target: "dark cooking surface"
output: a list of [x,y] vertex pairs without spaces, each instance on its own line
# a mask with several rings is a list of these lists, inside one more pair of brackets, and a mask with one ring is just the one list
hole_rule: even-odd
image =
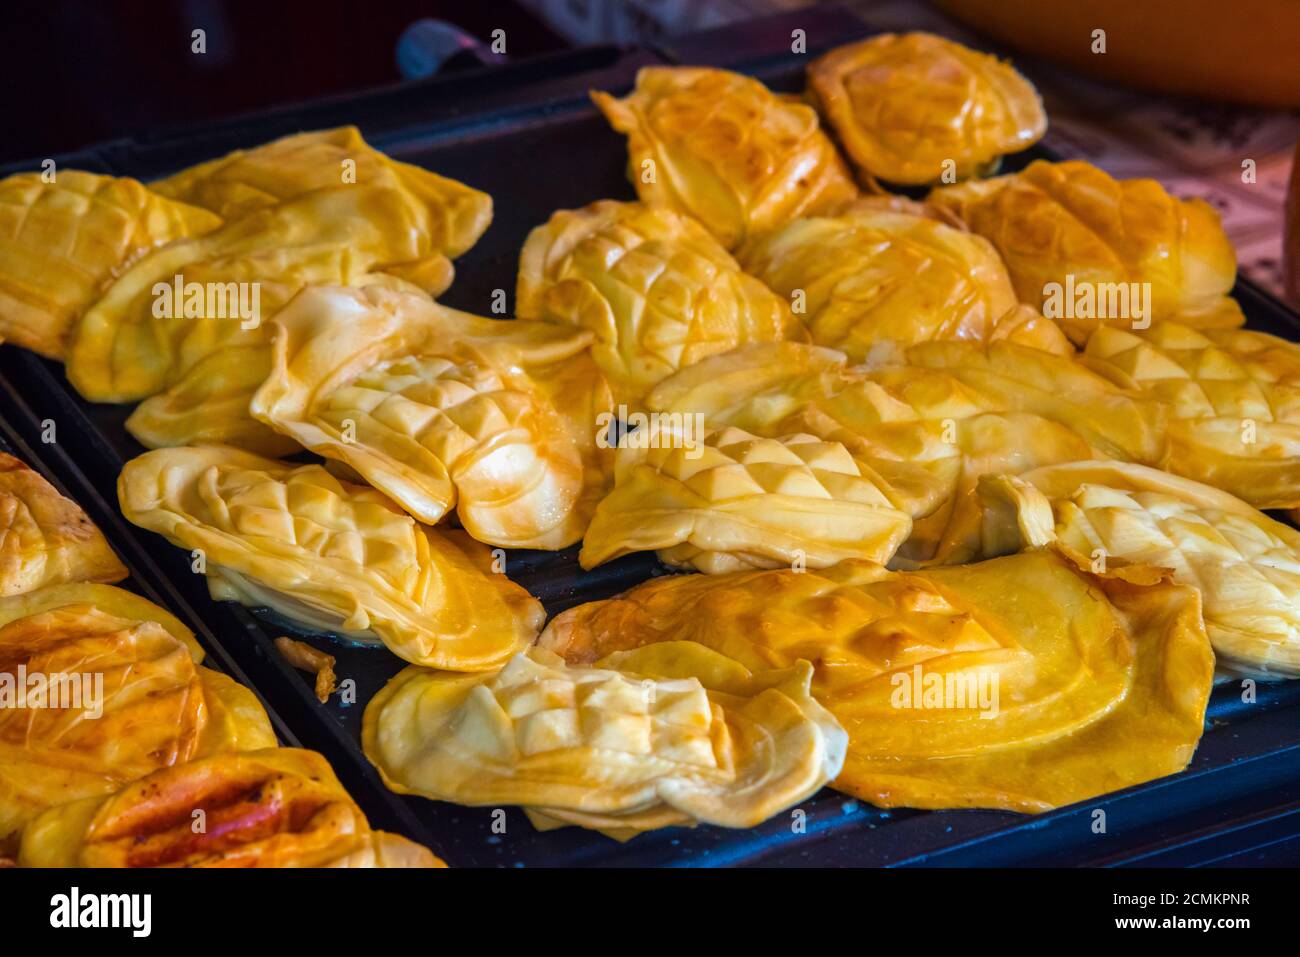
[[[806,832],[795,834],[785,813],[750,831],[670,829],[644,835],[624,845],[576,828],[536,833],[518,810],[509,809],[506,834],[493,834],[491,808],[467,808],[390,794],[361,754],[357,740],[365,702],[404,664],[389,652],[312,639],[338,658],[337,676],[356,681],[357,703],[319,705],[311,693],[311,677],[288,668],[270,642],[285,631],[232,604],[211,602],[201,577],[190,573],[187,555],[160,539],[92,509],[92,515],[163,603],[198,625],[216,658],[243,672],[303,745],[323,751],[377,827],[396,830],[426,844],[453,866],[778,864],[865,865],[904,863],[1196,863],[1295,853],[1300,829],[1300,682],[1259,686],[1257,704],[1242,704],[1239,683],[1222,686],[1212,696],[1208,729],[1190,769],[1183,774],[1033,818],[1003,812],[879,810],[827,789],[804,805]],[[515,65],[486,74],[466,74],[138,140],[120,140],[58,160],[60,164],[149,179],[203,159],[303,129],[355,122],[375,147],[491,193],[495,204],[495,221],[478,245],[456,263],[457,278],[443,302],[488,315],[494,290],[504,289],[512,305],[518,252],[528,231],[557,209],[580,206],[599,198],[635,198],[624,176],[625,145],[586,101],[587,88],[626,90],[640,64],[666,61],[708,62],[753,72],[778,89],[798,89],[806,58],[789,53],[791,22],[807,31],[809,55],[865,34],[863,24],[832,8],[726,29],[725,38],[707,33],[675,40],[659,51],[600,48]],[[122,428],[130,407],[88,406],[68,387],[60,366],[6,345],[0,348],[0,412],[82,502],[91,492],[114,504],[116,475],[125,460],[143,451]],[[662,570],[651,556],[633,556],[587,574],[579,571],[575,547],[562,553],[513,552],[506,571],[543,601],[550,613],[622,590]],[[1251,327],[1300,338],[1300,319],[1246,283],[1237,288]],[[57,422],[58,446],[39,444],[40,422]],[[1106,834],[1093,833],[1094,809],[1106,811]]]

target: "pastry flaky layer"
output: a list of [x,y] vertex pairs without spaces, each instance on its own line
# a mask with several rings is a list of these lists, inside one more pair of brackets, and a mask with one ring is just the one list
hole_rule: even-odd
[[1230,494],[1193,481],[1139,465],[1100,461],[1050,466],[1013,476],[985,476],[977,489],[982,512],[982,552],[988,556],[1053,544],[1068,551],[1079,563],[1136,581],[1163,575],[1200,590],[1206,628],[1221,667],[1264,677],[1300,677],[1300,532],[1269,517]]
[[100,531],[78,505],[65,497],[37,472],[15,457],[0,452],[0,597],[15,595],[45,586],[69,582],[114,583],[126,577],[127,572]]
[[217,755],[153,772],[108,795],[84,798],[43,812],[25,829],[18,855],[19,866],[119,868],[187,867],[258,868],[322,867],[411,868],[446,867],[432,852],[397,835],[371,830],[364,814],[342,787],[326,760],[314,752],[290,748],[274,748]]
[[1074,350],[1057,324],[1020,303],[1001,257],[986,239],[928,216],[922,209],[883,203],[874,198],[856,203],[838,215],[797,219],[754,242],[739,254],[743,267],[793,304],[792,311],[806,324],[814,343],[844,351],[854,361],[876,361],[895,347],[937,339],[1009,340],[1063,354]]
[[1020,299],[1058,321],[1080,346],[1098,324],[1140,328],[1171,319],[1200,328],[1233,328],[1245,322],[1239,305],[1227,295],[1235,282],[1236,255],[1213,208],[1203,200],[1174,198],[1154,179],[1118,180],[1085,161],[1051,162],[1038,160],[1016,174],[936,188],[927,201],[956,215],[974,232],[990,240],[1002,256]]
[[571,666],[549,651],[531,647],[494,674],[461,676],[410,667],[394,678],[367,706],[363,726],[363,747],[390,787],[400,792],[471,805],[523,805],[543,828],[576,823],[623,839],[656,827],[705,823],[729,827],[751,827],[814,794],[838,772],[844,760],[845,732],[810,693],[812,666],[803,660],[773,670],[766,665],[746,666],[700,644],[683,641],[613,653],[597,663]]
[[450,670],[479,671],[496,668],[535,637],[545,617],[541,605],[507,577],[487,547],[456,531],[441,531],[418,523],[386,496],[371,488],[340,481],[319,465],[294,466],[225,447],[211,446],[156,450],[127,463],[118,481],[119,498],[125,518],[191,551],[206,570],[214,597],[270,608],[310,629],[329,631],[367,642],[381,642],[406,661]]
[[64,359],[75,324],[116,278],[142,256],[171,241],[201,235],[223,224],[219,215],[155,193],[135,180],[72,170],[55,170],[48,176],[42,173],[21,173],[0,180],[0,338],[53,359]]
[[1039,466],[1103,456],[1152,463],[1162,455],[1167,408],[1129,393],[1067,357],[1005,341],[989,343],[941,341],[918,344],[900,353],[898,363],[871,368],[850,365],[842,352],[794,343],[754,345],[712,357],[661,382],[647,398],[652,410],[679,415],[701,414],[710,428],[730,426],[770,439],[803,432],[842,445],[888,483],[890,499],[900,504],[913,518],[913,529],[897,560],[966,560],[977,554],[978,542],[964,518],[975,510],[974,489],[979,476],[992,472],[1013,474]]
[[902,184],[934,184],[946,176],[963,179],[986,172],[1004,154],[1021,151],[1040,139],[1048,126],[1042,103],[1032,85],[1009,64],[946,39],[926,33],[886,34],[837,48],[819,58],[808,68],[809,93],[859,171],[866,177]]
[[[203,228],[168,236],[172,241],[123,260],[82,305],[75,328],[69,329],[66,353],[70,382],[92,402],[142,402],[127,427],[144,444],[154,447],[225,440],[271,456],[296,451],[295,443],[247,416],[247,401],[270,370],[268,321],[299,289],[311,284],[383,285],[437,296],[449,286],[454,273],[450,260],[472,247],[492,219],[490,196],[420,168],[394,161],[365,144],[354,127],[296,135],[197,166],[155,184],[158,194],[135,184],[153,203],[192,211],[208,220]],[[3,253],[0,249],[0,288],[4,283]],[[204,210],[173,201],[182,197]]]
[[591,352],[609,382],[617,402],[638,410],[646,392],[664,377],[699,360],[746,343],[790,339],[807,341],[807,334],[786,300],[740,268],[731,255],[696,221],[667,207],[605,200],[577,210],[561,210],[530,233],[521,252],[517,294],[518,317],[580,326],[596,336]]
[[591,332],[540,322],[492,320],[441,307],[427,297],[378,288],[315,287],[304,290],[275,318],[271,370],[251,401],[250,414],[306,448],[347,465],[421,521],[433,525],[454,508],[464,529],[478,540],[500,546],[557,549],[579,540],[605,487],[608,451],[597,447],[597,419],[613,405],[609,389],[590,354]]
[[644,202],[668,207],[697,219],[729,250],[796,217],[833,212],[859,194],[851,173],[820,125],[815,110],[801,102],[774,94],[754,78],[723,70],[699,67],[644,67],[638,72],[635,91],[621,99],[595,91],[592,98],[615,130],[627,136],[628,177]]
[[696,433],[680,421],[663,424],[657,421],[626,437],[617,452],[614,490],[603,499],[587,532],[579,558],[586,569],[629,553],[654,549],[666,563],[712,573],[750,568],[827,566],[850,557],[887,562],[911,532],[910,502],[864,461],[856,458],[842,445],[802,433],[766,439],[732,427]]
[[0,848],[13,841],[25,823],[49,807],[75,799],[101,797],[146,774],[209,755],[241,749],[274,747],[275,741],[267,715],[252,692],[219,673],[200,666],[203,654],[190,632],[175,617],[145,599],[110,585],[77,583],[52,586],[0,600],[0,732]]
[[550,622],[538,645],[576,664],[667,643],[698,642],[751,668],[782,668],[804,659],[814,663],[812,692],[849,733],[848,752],[834,787],[880,806],[999,808],[1038,812],[1177,772],[1188,765],[1201,734],[1215,663],[1196,590],[1157,579],[1145,585],[1086,573],[1055,551],[1036,551],[980,563],[921,572],[893,573],[871,563],[848,561],[826,570],[781,570],[655,579],[612,599],[571,608]]
[[1168,320],[1142,331],[1101,326],[1091,335],[1080,357],[1083,364],[1124,388],[1159,401],[1171,408],[1167,450],[1158,464],[1164,469],[1222,488],[1260,508],[1294,508],[1300,505],[1300,346],[1269,334],[1239,329],[1197,329]]

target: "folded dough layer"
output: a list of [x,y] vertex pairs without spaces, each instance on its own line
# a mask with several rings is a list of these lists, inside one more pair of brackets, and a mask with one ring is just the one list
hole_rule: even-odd
[[750,669],[697,643],[674,642],[612,655],[593,666],[570,667],[551,652],[531,647],[493,675],[459,676],[410,667],[394,678],[366,707],[362,737],[364,750],[392,790],[470,805],[524,804],[544,827],[576,823],[620,838],[661,826],[706,823],[728,827],[751,827],[816,792],[837,773],[844,758],[845,734],[833,717],[808,694],[813,668],[804,660],[778,670]]
[[494,669],[535,638],[545,616],[540,604],[506,577],[486,547],[459,532],[444,532],[419,524],[379,491],[339,480],[319,465],[294,466],[222,446],[158,449],[128,462],[118,480],[119,499],[126,518],[201,556],[215,598],[271,608],[311,629],[326,630],[367,642],[381,642],[407,661],[453,670],[478,671]]
[[1195,589],[1160,581],[1143,585],[1087,574],[1051,551],[1037,551],[975,564],[896,574],[870,563],[848,561],[824,570],[743,572],[719,576],[683,575],[654,579],[612,599],[582,605],[556,616],[538,643],[575,664],[661,643],[698,642],[751,668],[785,667],[803,659],[814,663],[813,694],[849,732],[848,754],[834,787],[882,807],[984,807],[1039,812],[1177,772],[1188,764],[1200,737],[1215,664]]

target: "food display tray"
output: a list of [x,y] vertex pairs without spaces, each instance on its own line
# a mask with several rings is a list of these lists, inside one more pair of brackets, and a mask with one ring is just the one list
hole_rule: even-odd
[[[50,472],[91,514],[131,569],[134,585],[194,626],[215,662],[261,695],[283,740],[323,752],[376,827],[403,832],[456,866],[993,865],[1266,863],[1300,859],[1300,682],[1258,684],[1254,702],[1244,702],[1241,682],[1223,682],[1212,695],[1205,733],[1190,769],[1174,776],[1038,816],[986,811],[883,810],[827,789],[804,803],[801,829],[784,813],[751,830],[673,828],[642,835],[625,844],[575,828],[537,833],[517,809],[507,809],[503,834],[493,808],[470,808],[396,795],[386,789],[359,747],[364,704],[404,664],[384,648],[365,648],[317,636],[308,639],[337,658],[337,677],[355,682],[356,703],[316,702],[311,675],[293,670],[272,643],[292,629],[233,603],[214,603],[183,551],[123,521],[116,507],[116,478],[124,462],[144,451],[123,428],[131,407],[88,404],[70,387],[60,365],[8,345],[0,349],[0,415],[19,456]],[[639,67],[656,63],[708,64],[751,73],[778,90],[798,90],[809,56],[872,32],[851,14],[831,6],[672,39],[654,48],[592,48],[285,108],[249,117],[107,143],[55,158],[57,164],[149,180],[194,163],[297,131],[353,123],[377,149],[488,191],[496,204],[494,222],[478,244],[456,263],[456,280],[442,302],[488,316],[496,289],[513,304],[518,253],[527,233],[557,209],[578,207],[600,198],[630,199],[624,139],[610,130],[586,97],[589,89],[627,91]],[[558,553],[508,552],[506,572],[540,599],[550,613],[617,593],[665,570],[652,556],[633,556],[584,573],[572,548]],[[1300,317],[1244,280],[1236,290],[1251,327],[1300,340]],[[806,32],[807,54],[791,53],[793,29]],[[55,443],[41,443],[43,424],[55,423]],[[38,168],[36,160],[0,171]],[[1016,166],[1045,153],[1029,150]]]

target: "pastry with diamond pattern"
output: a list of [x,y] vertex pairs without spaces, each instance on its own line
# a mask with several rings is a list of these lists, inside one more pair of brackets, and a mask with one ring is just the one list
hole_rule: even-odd
[[766,439],[732,427],[695,434],[678,423],[655,422],[625,437],[616,455],[615,488],[599,505],[578,557],[586,569],[635,551],[656,550],[665,563],[711,573],[786,566],[824,567],[852,557],[887,562],[911,531],[911,515],[892,499],[888,483],[838,442],[827,442],[805,433]]
[[1004,154],[1019,152],[1043,137],[1048,121],[1035,88],[1009,64],[931,33],[884,34],[836,48],[818,59],[808,68],[809,92],[861,174],[899,184],[925,184],[939,181],[945,173],[960,179],[989,172]]
[[1190,762],[1201,733],[1215,665],[1196,590],[1154,578],[1149,585],[1090,575],[1053,551],[1043,550],[962,566],[898,574],[859,560],[824,569],[751,571],[717,576],[683,575],[655,578],[617,597],[576,607],[553,618],[538,643],[575,665],[665,643],[698,642],[750,668],[782,668],[804,660],[814,662],[813,695],[837,718],[850,735],[846,761],[833,787],[881,807],[979,807],[1040,812],[1178,772]]
[[64,359],[75,324],[114,279],[149,251],[177,239],[198,236],[218,228],[223,222],[218,215],[155,193],[133,179],[112,177],[74,170],[54,170],[52,182],[40,173],[21,173],[0,180],[0,338],[53,359]]
[[[1058,320],[1076,343],[1082,345],[1097,324],[1126,327],[1172,319],[1201,328],[1233,328],[1245,321],[1239,306],[1228,295],[1235,281],[1236,255],[1213,208],[1201,199],[1178,199],[1152,179],[1117,180],[1085,161],[1049,162],[1038,160],[1016,174],[937,188],[928,201],[957,215],[974,232],[990,240],[1002,255],[1021,300]],[[1128,315],[1123,308],[1120,284],[1150,283],[1149,315],[1140,318],[1129,295]],[[1051,283],[1059,291],[1062,308],[1074,315],[1053,315]],[[1093,293],[1093,305],[1087,306],[1087,290]],[[1067,290],[1077,290],[1067,303]]]
[[795,305],[793,312],[807,325],[813,342],[843,351],[854,361],[868,361],[890,342],[905,345],[936,339],[1009,340],[1063,354],[1074,351],[1059,326],[1019,303],[1007,271],[996,251],[986,240],[928,217],[867,203],[857,204],[838,216],[797,219],[750,246],[741,255],[742,266]]
[[1125,388],[1168,405],[1167,449],[1158,466],[1227,491],[1262,509],[1300,507],[1300,347],[1271,335],[1247,330],[1200,330],[1166,321],[1142,332],[1104,327],[1092,334],[1080,358],[1087,366]]
[[579,540],[605,487],[608,451],[596,447],[596,420],[612,406],[608,387],[590,355],[590,332],[542,322],[492,320],[445,308],[424,297],[376,288],[361,290],[317,286],[303,291],[275,319],[272,370],[252,400],[251,414],[314,452],[345,463],[423,522],[434,524],[454,508],[463,527],[478,540],[507,547],[559,549]]
[[1269,517],[1226,492],[1158,470],[1126,463],[1088,462],[1052,466],[1013,476],[984,476],[977,490],[981,504],[983,554],[990,556],[1055,543],[1069,551],[1082,566],[1106,568],[1123,577],[1131,565],[1138,566],[1138,575],[1148,574],[1151,568],[1167,569],[1174,581],[1196,587],[1201,594],[1206,628],[1221,667],[1262,677],[1300,677],[1300,532]]
[[701,359],[746,343],[792,338],[806,342],[807,334],[787,303],[757,279],[742,272],[735,260],[696,222],[667,208],[602,200],[576,211],[559,211],[529,235],[521,253],[517,300],[519,318],[549,320],[585,328],[597,337],[592,350],[619,403],[638,408],[646,391],[666,376]]
[[820,125],[815,111],[806,104],[774,94],[756,79],[723,70],[698,67],[647,67],[638,71],[635,90],[621,100],[601,91],[591,96],[613,128],[628,137],[628,176],[640,199],[696,218],[728,249],[801,216],[832,213],[859,194],[851,173]]
[[750,668],[693,642],[672,642],[611,655],[593,665],[571,667],[553,653],[532,647],[492,675],[460,676],[410,667],[397,676],[366,706],[362,746],[391,789],[472,806],[524,805],[545,824],[578,824],[622,838],[659,826],[704,823],[727,827],[752,827],[815,793],[840,771],[846,742],[842,728],[810,694],[811,665],[803,660],[778,669]]
[[295,465],[269,460],[228,447],[212,446],[156,450],[128,462],[118,480],[119,501],[127,519],[202,557],[213,597],[271,609],[308,629],[335,633],[364,643],[382,643],[407,661],[450,670],[479,671],[494,669],[534,639],[545,617],[540,604],[506,577],[487,548],[460,532],[438,530],[418,523],[379,491],[338,480],[319,465]]

